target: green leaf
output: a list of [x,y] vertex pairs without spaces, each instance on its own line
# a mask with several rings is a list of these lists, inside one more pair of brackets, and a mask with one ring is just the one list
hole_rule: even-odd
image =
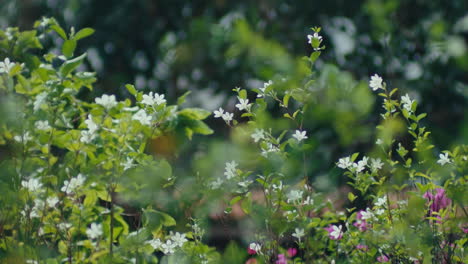
[[231,206],[235,204],[243,198],[240,196],[235,196],[235,197],[231,199],[229,203]]
[[83,54],[71,60],[66,61],[61,67],[60,70],[62,77],[66,77],[69,73],[76,69],[82,62],[86,56],[88,54],[86,53]]
[[351,192],[349,192],[348,194],[348,198],[352,203],[357,197]]
[[252,210],[252,199],[250,191],[246,196],[241,203],[241,207],[244,212],[244,213],[249,214]]
[[76,47],[76,41],[70,39],[65,41],[62,47],[62,53],[68,58],[72,57]]
[[134,85],[130,84],[126,84],[125,86],[126,88],[129,92],[131,94],[135,96],[136,96],[137,92],[136,87],[135,89]]
[[211,115],[211,112],[203,109],[197,108],[187,108],[182,110],[177,113],[181,116],[188,117],[186,118],[197,120],[202,120]]
[[144,226],[149,229],[147,230],[154,231],[158,231],[164,226],[169,227],[167,226],[172,226],[176,225],[176,222],[174,218],[167,214],[153,209],[148,209],[143,211],[143,220]]
[[91,35],[95,32],[95,30],[91,28],[84,28],[75,34],[74,39],[74,40],[78,41],[78,40],[82,39]]
[[288,107],[289,100],[291,96],[289,93],[287,94],[283,97],[283,103],[284,107],[288,108],[286,107]]
[[181,96],[177,99],[177,105],[179,105],[179,106],[183,104],[184,102],[185,104],[186,98],[191,92],[192,91],[188,91],[186,92]]
[[50,28],[54,30],[62,39],[67,40],[67,37],[65,31],[58,25],[52,25]]
[[313,62],[315,62],[318,58],[320,56],[321,52],[317,51],[313,52],[310,56],[310,60]]
[[359,152],[352,154],[351,158],[351,162],[354,162],[359,155]]
[[239,97],[243,99],[246,99],[247,97],[247,93],[245,89],[243,89],[239,91]]

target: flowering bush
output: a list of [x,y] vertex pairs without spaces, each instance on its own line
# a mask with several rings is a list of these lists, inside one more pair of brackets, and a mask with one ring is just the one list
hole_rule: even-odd
[[[389,89],[383,78],[376,74],[372,76],[368,86],[383,99],[382,123],[378,126],[375,147],[367,156],[355,153],[337,160],[336,166],[342,170],[352,190],[347,195],[349,202],[345,205],[336,205],[327,194],[320,193],[308,177],[306,156],[314,144],[311,133],[304,124],[306,109],[315,105],[313,67],[324,48],[319,28],[312,28],[313,34],[306,37],[313,50],[311,56],[292,62],[295,72],[293,76],[277,75],[256,90],[233,89],[237,96],[236,113],[222,107],[214,112],[214,118],[220,118],[241,137],[248,140],[256,155],[245,160],[226,160],[223,176],[197,179],[200,189],[177,190],[174,186],[177,180],[168,161],[148,154],[146,145],[149,140],[180,131],[190,140],[194,134],[208,135],[214,132],[203,122],[211,113],[203,109],[182,107],[186,95],[180,97],[176,105],[170,105],[162,94],[138,92],[132,85],[125,85],[131,97],[120,101],[113,95],[104,94],[91,102],[80,101],[79,92],[84,87],[91,90],[96,79],[94,73],[78,71],[87,54],[75,55],[76,42],[93,34],[93,29],[87,28],[67,34],[54,19],[45,19],[35,24],[35,30],[22,32],[12,28],[0,32],[0,55],[5,57],[0,64],[0,85],[6,118],[1,121],[0,142],[9,153],[1,161],[1,180],[0,256],[5,263],[196,263],[218,263],[222,260],[252,263],[363,263],[383,262],[404,263],[463,263],[468,260],[463,251],[466,247],[466,178],[468,147],[463,145],[439,153],[439,160],[434,159],[434,147],[430,142],[430,134],[420,121],[427,115],[417,113],[417,102],[406,95],[398,97],[399,89]],[[163,200],[175,200],[185,191],[199,192],[206,204],[214,197],[222,197],[224,214],[234,214],[239,207],[251,227],[244,251],[235,257],[236,246],[228,247],[223,254],[203,243],[205,231],[197,219],[182,219],[182,223],[163,210]],[[62,39],[60,55],[50,52],[43,55],[41,41],[51,34],[58,34]],[[271,105],[280,109],[282,123],[267,122]]]

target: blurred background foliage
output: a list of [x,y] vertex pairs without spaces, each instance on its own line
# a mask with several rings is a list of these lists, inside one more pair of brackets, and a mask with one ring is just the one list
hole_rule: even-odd
[[[419,101],[419,112],[428,112],[425,124],[433,133],[433,143],[442,149],[448,149],[456,143],[467,142],[468,130],[467,110],[468,86],[468,2],[464,0],[368,0],[346,1],[259,0],[255,1],[201,0],[192,1],[172,0],[129,0],[109,1],[87,0],[0,0],[0,27],[17,26],[22,30],[31,29],[34,21],[44,16],[56,18],[65,28],[93,27],[96,31],[93,37],[82,40],[76,54],[88,51],[87,69],[97,71],[98,81],[93,92],[83,89],[82,98],[88,101],[103,93],[114,94],[120,99],[129,97],[124,83],[134,83],[138,90],[164,93],[171,102],[188,91],[192,91],[185,104],[213,110],[220,106],[232,112],[236,101],[232,88],[259,89],[268,80],[280,80],[285,76],[293,77],[289,85],[308,85],[310,105],[304,115],[304,129],[308,131],[309,139],[306,155],[306,170],[310,179],[318,190],[331,191],[345,183],[334,164],[338,158],[357,151],[368,151],[376,140],[374,127],[379,123],[380,104],[367,85],[369,76],[379,72],[389,86],[400,88],[401,95],[408,94]],[[174,169],[166,173],[180,178],[174,191],[179,200],[166,202],[161,198],[161,206],[180,218],[190,215],[216,217],[214,200],[201,198],[198,193],[176,192],[188,187],[197,190],[197,178],[212,178],[222,175],[225,161],[238,160],[255,172],[257,152],[249,142],[251,131],[241,125],[238,129],[228,129],[222,121],[212,119],[207,121],[216,133],[209,137],[196,136],[192,141],[183,140],[177,135],[162,136],[149,144],[148,150],[170,161]],[[314,66],[314,82],[305,84],[302,79],[310,73],[303,69],[301,57],[309,55],[312,50],[306,38],[311,26],[321,26],[326,49]],[[258,121],[278,131],[295,126],[279,118],[284,113],[276,106]],[[291,164],[281,164],[289,175],[302,175],[301,155],[292,153]],[[61,38],[45,40],[51,50],[60,44]],[[129,200],[147,199],[147,193],[128,198]],[[150,194],[156,197],[163,197],[168,194],[161,190],[161,194]],[[191,212],[195,204],[200,208],[198,212]]]

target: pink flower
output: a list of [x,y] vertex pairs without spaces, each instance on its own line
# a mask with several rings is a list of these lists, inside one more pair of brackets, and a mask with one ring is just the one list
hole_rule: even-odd
[[330,234],[328,234],[330,239],[335,240],[339,240],[341,239],[343,234],[342,229],[342,225],[337,226],[335,225],[329,225],[329,227],[323,229],[325,229]]
[[385,255],[380,255],[382,256],[377,257],[377,261],[382,263],[385,262],[389,262],[389,258]]
[[278,261],[277,259],[276,264],[287,264],[287,262],[286,258],[284,254],[279,254],[278,257]]
[[357,227],[361,232],[366,231],[368,227],[367,222],[363,219],[362,212],[366,212],[364,210],[360,210],[357,214],[357,220],[353,225]]
[[368,250],[368,246],[360,244],[359,244],[355,247],[359,250],[366,251]]
[[445,194],[445,190],[442,188],[437,188],[435,189],[436,193],[434,196],[431,191],[430,193],[429,191],[424,194],[423,197],[426,198],[429,203],[429,209],[430,213],[434,212],[438,212],[443,209],[447,208],[450,205],[451,201]]
[[294,257],[297,253],[297,249],[295,248],[289,248],[287,251],[287,253],[290,258]]
[[244,263],[247,264],[257,264],[257,260],[255,258],[251,258],[249,259]]

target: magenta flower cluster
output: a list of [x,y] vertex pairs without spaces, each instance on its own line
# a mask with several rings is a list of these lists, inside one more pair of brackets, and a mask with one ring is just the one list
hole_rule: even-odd
[[427,192],[423,195],[424,199],[425,197],[429,203],[429,209],[431,216],[433,212],[438,212],[446,208],[450,205],[451,201],[447,196],[446,197],[445,190],[442,188],[438,188],[434,190],[436,191],[435,195],[431,192]]

